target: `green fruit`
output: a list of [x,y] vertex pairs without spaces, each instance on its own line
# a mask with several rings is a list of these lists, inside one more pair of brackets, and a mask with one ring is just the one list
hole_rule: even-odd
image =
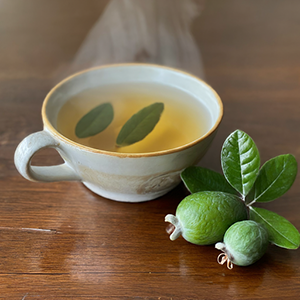
[[181,235],[189,242],[199,245],[207,245],[215,243],[223,239],[223,237],[227,229],[235,222],[243,220],[247,218],[247,211],[244,202],[236,196],[228,193],[212,191],[205,191],[192,194],[183,199],[176,209],[176,216],[169,214],[165,217],[165,221],[173,224],[170,237],[171,240],[175,240]]
[[268,234],[267,230],[260,224],[254,221],[250,220],[234,223],[226,232],[224,236],[224,242],[220,244],[220,242],[215,245],[216,248],[224,252],[218,256],[218,262],[223,265],[227,260],[227,267],[231,270],[233,266],[232,263],[241,266],[246,266],[250,265],[254,263],[262,257],[266,251],[269,243]]

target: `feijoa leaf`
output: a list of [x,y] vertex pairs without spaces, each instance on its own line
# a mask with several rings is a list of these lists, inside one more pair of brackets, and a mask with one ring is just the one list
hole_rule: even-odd
[[265,226],[269,234],[269,241],[274,244],[280,247],[290,249],[297,249],[300,244],[300,235],[297,229],[287,220],[283,217],[271,211],[261,208],[253,207],[249,207],[250,211],[250,219],[251,219]]
[[257,148],[254,142],[249,135],[239,129],[230,134],[224,143],[221,152],[221,163],[224,175],[228,182],[245,198],[251,189],[256,179],[259,170],[260,164],[260,156]]
[[75,133],[78,138],[85,138],[91,136],[93,136],[99,133],[108,127],[108,125],[112,122],[114,115],[113,106],[109,103],[104,103],[99,105],[91,110],[81,118],[77,124],[75,129]]
[[117,138],[116,142],[117,146],[122,147],[130,145],[140,141],[146,137],[154,128],[160,119],[162,113],[164,109],[164,104],[159,102],[150,105],[142,109],[131,117],[124,125],[121,129]]
[[253,202],[268,202],[273,200],[281,196],[288,191],[294,182],[297,174],[297,162],[294,156],[290,154],[278,156],[268,161],[264,164],[260,170],[254,186],[254,197]]
[[223,175],[217,172],[202,167],[194,166],[190,166],[184,170],[181,174],[181,178],[187,189],[192,193],[203,191],[217,191],[224,192],[232,194],[237,194],[236,190],[229,184]]

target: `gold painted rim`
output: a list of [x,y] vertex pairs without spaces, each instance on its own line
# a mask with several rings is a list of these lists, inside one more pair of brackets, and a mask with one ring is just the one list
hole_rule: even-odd
[[[213,88],[201,79],[187,72],[164,66],[154,64],[138,63],[123,63],[119,64],[112,64],[100,66],[95,67],[83,70],[72,75],[66,78],[53,87],[46,96],[42,106],[42,117],[44,125],[54,136],[63,141],[77,148],[91,152],[124,158],[129,157],[147,157],[164,155],[173,153],[178,152],[191,147],[195,145],[209,136],[216,130],[221,122],[223,115],[223,104],[219,96]],[[123,153],[107,151],[94,148],[83,145],[69,139],[63,135],[58,132],[52,125],[48,119],[46,113],[46,107],[48,102],[55,91],[66,82],[71,80],[71,79],[80,75],[94,70],[106,68],[121,67],[128,67],[130,66],[140,66],[151,67],[168,70],[188,76],[193,78],[200,82],[210,89],[213,93],[219,105],[220,111],[218,118],[214,125],[206,134],[195,140],[187,144],[178,147],[160,151],[140,153]]]

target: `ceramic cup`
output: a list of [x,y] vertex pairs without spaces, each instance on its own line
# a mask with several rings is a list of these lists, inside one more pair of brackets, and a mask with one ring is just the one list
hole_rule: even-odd
[[[18,146],[15,153],[15,165],[22,176],[29,180],[40,182],[69,181],[80,181],[88,188],[97,194],[110,199],[128,202],[138,202],[150,200],[163,195],[180,183],[180,174],[182,170],[191,165],[198,163],[206,152],[214,137],[223,115],[223,105],[218,95],[211,87],[201,80],[185,72],[161,66],[144,64],[122,64],[99,67],[83,71],[67,78],[53,88],[45,98],[42,109],[42,116],[44,127],[43,131],[36,132],[26,137]],[[67,138],[58,132],[56,125],[57,116],[64,103],[72,96],[86,89],[113,84],[138,82],[158,83],[178,88],[192,95],[206,107],[211,116],[211,125],[208,131],[196,140],[180,147],[163,151],[144,153],[135,153],[129,154],[104,151],[88,147],[75,142]],[[64,160],[64,164],[53,166],[31,166],[31,160],[35,153],[41,149],[48,147],[55,148]]]

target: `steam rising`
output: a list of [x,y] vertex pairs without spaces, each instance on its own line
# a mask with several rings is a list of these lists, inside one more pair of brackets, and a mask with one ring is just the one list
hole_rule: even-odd
[[199,77],[204,78],[202,63],[199,50],[190,31],[191,23],[200,13],[203,1],[186,0],[111,0],[101,16],[89,33],[80,48],[70,68],[66,73],[70,74],[88,68],[106,64],[126,62],[140,62],[160,64],[184,70],[194,74]]

